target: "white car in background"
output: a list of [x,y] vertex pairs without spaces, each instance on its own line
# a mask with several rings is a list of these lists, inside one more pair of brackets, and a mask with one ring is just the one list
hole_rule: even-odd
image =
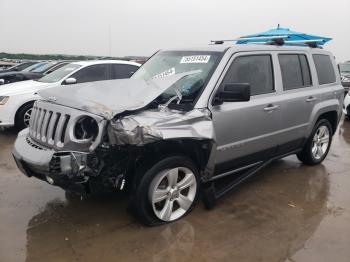
[[345,97],[343,107],[343,113],[344,113],[346,118],[349,119],[350,119],[350,93],[349,91]]
[[31,80],[4,85],[0,87],[0,127],[6,127],[15,126],[20,129],[22,129],[28,126],[33,104],[39,97],[36,92],[43,89],[74,84],[106,80],[129,78],[140,66],[140,64],[133,62],[118,60],[101,60],[97,61],[89,61],[73,62],[60,68],[53,72],[37,80]]

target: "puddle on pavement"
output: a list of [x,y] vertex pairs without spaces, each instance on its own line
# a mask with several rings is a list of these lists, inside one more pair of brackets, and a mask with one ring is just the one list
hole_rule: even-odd
[[[63,190],[51,186],[35,179],[29,179],[19,173],[10,155],[10,150],[15,136],[11,130],[0,135],[0,261],[181,261],[283,261],[297,256],[301,258],[307,257],[302,253],[306,245],[312,247],[312,239],[322,227],[323,220],[341,218],[348,213],[346,198],[337,197],[333,190],[337,190],[339,183],[330,178],[334,174],[344,174],[350,167],[345,165],[349,156],[350,125],[346,123],[338,131],[329,159],[322,165],[311,167],[301,165],[294,156],[276,162],[266,168],[250,181],[221,199],[215,209],[208,211],[199,203],[192,213],[178,222],[168,225],[150,228],[142,227],[126,210],[127,202],[125,197],[115,194],[94,196],[82,199],[74,195],[65,194]],[[342,223],[342,227],[348,227],[349,223]]]

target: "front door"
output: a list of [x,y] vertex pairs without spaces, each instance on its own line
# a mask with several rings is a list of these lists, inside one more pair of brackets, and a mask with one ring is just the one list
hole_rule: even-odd
[[251,99],[247,102],[226,102],[221,105],[212,106],[211,109],[215,131],[217,146],[216,165],[215,174],[222,173],[240,167],[261,161],[270,157],[275,154],[279,142],[278,137],[278,133],[280,129],[281,115],[281,110],[280,97],[275,91],[275,82],[273,70],[273,60],[272,55],[264,53],[256,53],[248,55],[242,54],[237,54],[232,58],[232,62],[224,76],[221,84],[228,83],[249,83],[251,88]]

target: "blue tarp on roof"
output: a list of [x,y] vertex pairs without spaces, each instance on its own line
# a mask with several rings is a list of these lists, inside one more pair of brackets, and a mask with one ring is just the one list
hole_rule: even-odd
[[[263,32],[255,34],[240,37],[243,38],[253,38],[260,37],[281,36],[288,36],[288,38],[283,40],[290,41],[311,40],[317,40],[321,39],[324,40],[317,43],[318,45],[322,45],[327,42],[333,39],[325,37],[307,34],[305,33],[292,31],[288,28],[281,28],[279,25],[277,28],[273,29]],[[255,39],[249,40],[241,40],[237,41],[237,44],[244,44],[254,42],[266,42],[266,39]]]

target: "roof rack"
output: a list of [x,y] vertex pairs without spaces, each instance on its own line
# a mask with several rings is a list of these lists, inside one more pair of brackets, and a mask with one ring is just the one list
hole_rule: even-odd
[[[222,43],[227,42],[250,41],[247,43],[243,43],[246,44],[256,44],[275,45],[295,45],[308,46],[314,48],[323,48],[317,44],[321,42],[323,43],[324,41],[323,39],[303,40],[285,40],[289,38],[289,36],[285,36],[281,35],[282,36],[272,36],[254,37],[240,38],[236,39],[220,40],[211,40],[211,44],[217,45]],[[268,40],[266,41],[259,41],[261,40]],[[253,40],[258,40],[256,41]]]
[[[249,40],[270,40],[274,41],[278,39],[286,39],[290,36],[285,36],[281,35],[283,36],[265,36],[261,37],[243,38],[234,39],[218,40],[210,40],[211,44],[223,44],[225,42],[233,42]],[[263,43],[265,42],[261,42],[259,43]]]

